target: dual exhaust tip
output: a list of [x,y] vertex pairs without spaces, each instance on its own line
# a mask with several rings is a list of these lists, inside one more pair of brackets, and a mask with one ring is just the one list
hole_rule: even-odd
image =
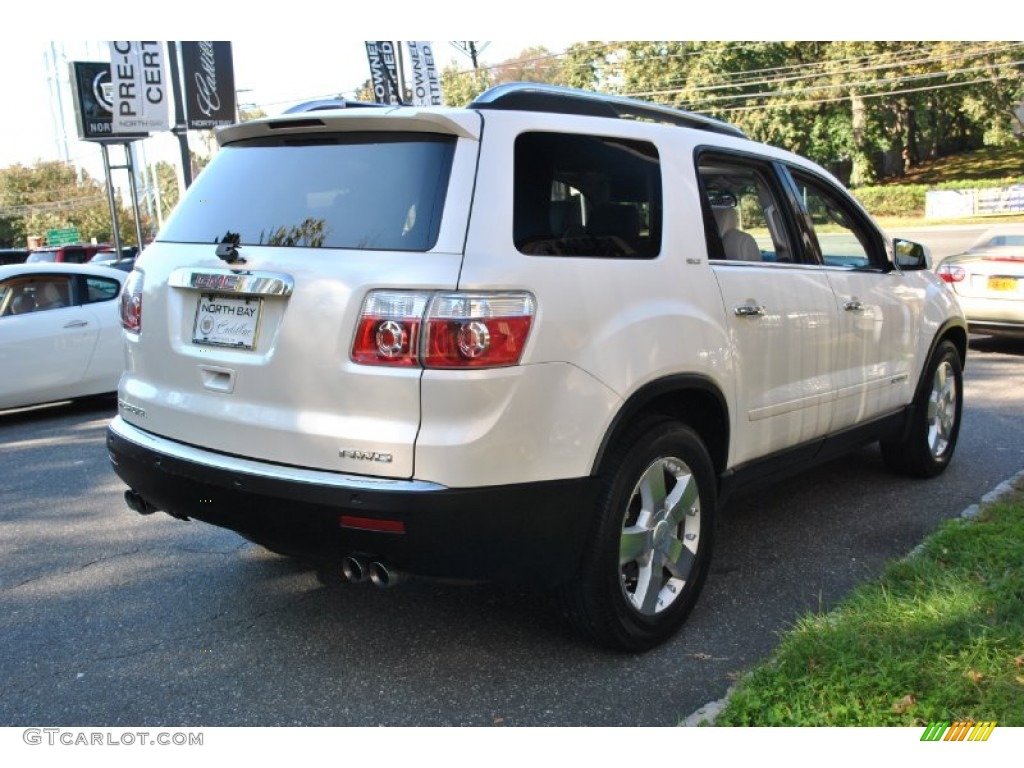
[[368,580],[375,586],[379,588],[389,588],[397,585],[408,578],[407,574],[392,567],[380,561],[367,559],[359,556],[346,556],[342,562],[342,573],[345,579],[352,583],[362,583]]
[[[362,583],[369,580],[377,588],[388,588],[393,587],[408,579],[408,574],[398,570],[383,562],[356,555],[345,556],[342,562],[342,573],[345,579],[352,583]],[[159,510],[135,491],[129,490],[124,492],[124,498],[129,508],[142,515],[149,515]]]

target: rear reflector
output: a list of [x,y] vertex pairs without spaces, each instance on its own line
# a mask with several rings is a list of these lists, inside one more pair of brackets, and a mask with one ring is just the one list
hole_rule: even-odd
[[405,534],[405,523],[397,520],[387,520],[341,515],[339,519],[339,527],[361,530],[389,533]]

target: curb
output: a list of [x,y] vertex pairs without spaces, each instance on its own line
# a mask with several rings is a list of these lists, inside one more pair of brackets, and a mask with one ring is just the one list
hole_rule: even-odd
[[[959,518],[964,519],[973,519],[978,516],[983,506],[994,504],[1018,490],[1024,490],[1024,470],[1021,470],[982,496],[980,501],[967,507],[960,513]],[[718,715],[728,702],[736,687],[736,683],[728,688],[724,697],[706,704],[696,710],[679,722],[677,727],[696,727],[704,725],[713,726]],[[920,550],[924,544],[920,544],[905,557],[911,557]]]

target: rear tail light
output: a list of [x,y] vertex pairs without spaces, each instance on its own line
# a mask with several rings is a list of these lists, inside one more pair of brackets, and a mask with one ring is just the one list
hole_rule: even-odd
[[419,342],[424,313],[431,294],[426,292],[386,291],[372,291],[365,299],[357,327],[351,358],[355,363],[409,367],[418,366]]
[[144,278],[143,273],[136,271],[131,271],[128,276],[121,293],[120,302],[120,315],[122,327],[129,332],[140,333],[142,324],[142,293]]
[[535,312],[534,296],[524,292],[462,292],[440,293],[389,291],[371,291],[364,302],[351,354],[352,360],[360,364],[453,369],[498,367],[516,365],[522,356]]
[[428,310],[426,339],[424,344],[423,363],[426,368],[477,368],[516,365],[519,361],[529,333],[534,313],[534,299],[529,293],[449,293],[435,295]]
[[958,283],[963,281],[966,277],[966,270],[961,267],[953,265],[940,265],[936,271],[937,274],[940,278],[949,283]]

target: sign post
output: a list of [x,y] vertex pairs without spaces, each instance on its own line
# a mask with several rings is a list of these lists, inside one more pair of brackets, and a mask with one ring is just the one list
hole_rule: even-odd
[[125,147],[126,163],[116,168],[127,168],[132,180],[132,208],[139,240],[138,245],[142,246],[138,203],[134,191],[134,172],[128,148],[132,141],[148,137],[146,132],[118,132],[114,125],[114,89],[111,73],[111,65],[104,62],[70,62],[70,75],[78,130],[80,139],[99,143],[101,147],[114,242],[117,253],[121,253],[121,241],[115,193],[111,177],[111,168],[108,145],[121,142]]

